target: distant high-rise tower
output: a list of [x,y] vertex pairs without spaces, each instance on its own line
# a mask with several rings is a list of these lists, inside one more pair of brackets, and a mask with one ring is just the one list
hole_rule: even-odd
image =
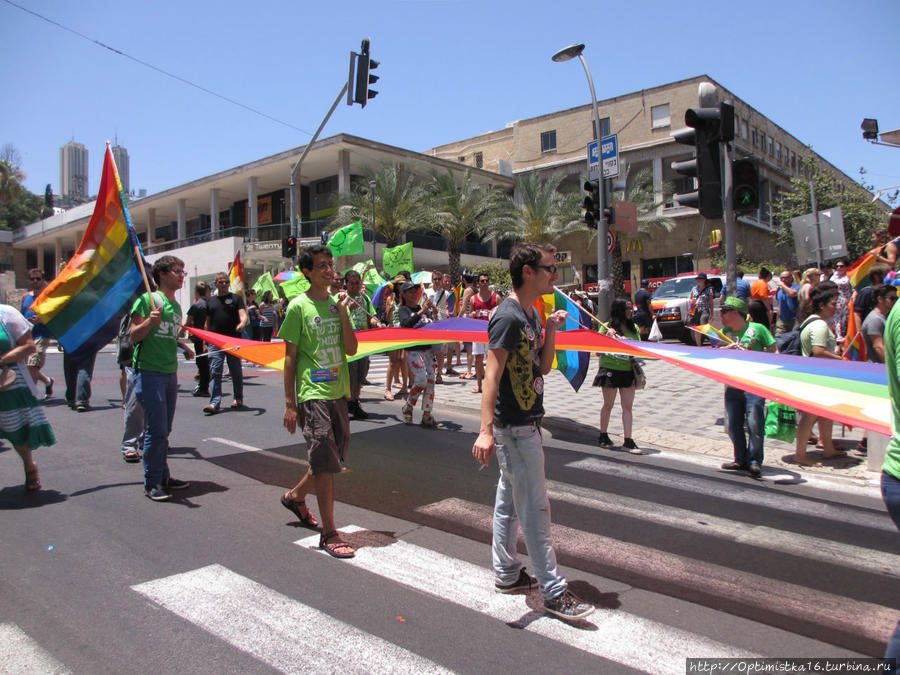
[[129,156],[126,149],[116,144],[111,148],[125,195],[129,194],[130,188]]
[[88,174],[89,168],[88,151],[83,144],[71,141],[60,148],[60,181],[59,188],[62,196],[75,200],[86,200],[89,196]]

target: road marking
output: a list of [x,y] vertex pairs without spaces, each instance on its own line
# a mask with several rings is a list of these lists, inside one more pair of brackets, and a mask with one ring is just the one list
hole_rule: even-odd
[[62,674],[70,672],[66,667],[17,626],[10,623],[0,623],[0,668],[0,672],[11,675],[26,674],[30,675],[47,673]]
[[217,437],[203,438],[203,442],[215,442],[239,449],[248,452],[262,452],[263,449],[248,445],[239,442],[224,438]]
[[548,493],[551,499],[617,515],[654,523],[677,529],[711,536],[797,556],[804,559],[810,559],[882,575],[896,576],[900,566],[900,556],[886,552],[739,521],[690,510],[632,498],[556,481],[547,481]]
[[306,672],[323,673],[330,672],[435,673],[450,672],[431,661],[332,617],[215,563],[209,566],[136,585],[132,589],[168,610],[282,672],[301,673]]
[[[699,635],[615,609],[600,608],[585,620],[572,625],[544,615],[540,593],[536,591],[526,599],[521,596],[498,594],[493,591],[493,573],[488,569],[412,544],[354,526],[340,528],[346,539],[358,547],[356,557],[340,562],[352,565],[392,581],[481,613],[518,628],[524,629],[606,659],[655,673],[684,673],[685,658],[690,656],[747,657],[747,653]],[[318,545],[318,535],[295,541],[298,546],[315,549]],[[542,608],[533,611],[530,606]]]
[[592,457],[568,463],[565,467],[610,475],[747,504],[757,507],[765,507],[808,516],[893,532],[897,529],[886,513],[877,513],[870,510],[860,510],[815,499],[810,499],[788,494],[730,482],[723,484],[715,479],[680,474],[669,469],[633,464],[627,465],[609,462]]

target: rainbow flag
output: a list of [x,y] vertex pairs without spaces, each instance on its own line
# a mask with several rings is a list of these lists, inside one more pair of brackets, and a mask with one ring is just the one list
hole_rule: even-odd
[[380,285],[375,291],[372,297],[373,306],[377,308],[383,305],[386,295],[393,292],[393,282],[389,281]]
[[868,281],[867,276],[877,260],[875,253],[876,249],[867,253],[852,264],[846,271],[852,286],[857,289],[868,285]]
[[734,342],[731,338],[710,324],[702,324],[704,325],[690,326],[689,328],[707,337],[714,346],[718,346],[724,344],[730,344]]
[[[591,317],[567,296],[558,290],[554,290],[554,293],[541,296],[534,304],[535,308],[540,312],[542,325],[546,325],[547,316],[558,310],[566,310],[568,314],[566,322],[560,331],[583,329],[590,329],[592,325]],[[557,349],[555,352],[553,366],[562,372],[575,390],[578,391],[588,373],[590,354],[584,351],[564,350]]]
[[229,291],[240,295],[244,297],[245,285],[245,276],[244,267],[241,261],[240,251],[238,251],[233,262],[230,267],[229,272]]
[[454,317],[458,316],[461,306],[461,298],[463,291],[463,284],[460,282],[452,291],[450,296],[448,299],[448,314],[450,317]]
[[127,208],[126,200],[110,147],[107,143],[100,187],[92,217],[76,252],[63,269],[33,302],[32,308],[68,354],[78,357],[94,353],[111,340],[117,332],[122,309],[143,282],[136,255],[143,257]]
[[848,337],[842,359],[848,361],[867,361],[867,354],[865,341],[861,331],[861,326],[857,325],[854,309],[854,304],[851,300],[848,307],[848,321],[846,335],[853,337]]

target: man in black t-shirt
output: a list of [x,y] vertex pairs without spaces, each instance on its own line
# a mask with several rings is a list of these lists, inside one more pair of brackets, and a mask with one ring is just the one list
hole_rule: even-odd
[[[471,451],[476,460],[486,465],[495,451],[501,471],[494,508],[492,553],[496,592],[505,593],[524,591],[539,585],[547,612],[568,620],[580,619],[595,611],[593,606],[578,599],[568,588],[567,581],[559,572],[550,534],[550,511],[544,472],[544,456],[540,428],[543,411],[544,376],[552,369],[556,330],[566,321],[566,311],[557,311],[546,318],[546,336],[541,340],[541,316],[533,305],[541,295],[553,293],[556,279],[555,248],[548,244],[519,243],[510,254],[510,269],[513,291],[496,309],[488,325],[489,346],[483,388],[480,433]],[[528,553],[535,568],[537,580],[526,572],[517,555],[518,524],[522,529]]]
[[[248,322],[248,317],[243,298],[239,295],[229,291],[229,278],[227,272],[216,273],[215,281],[217,294],[207,299],[207,314],[204,329],[230,337],[240,337]],[[212,384],[209,404],[202,411],[210,416],[219,412],[221,397],[221,384],[224,366],[226,359],[234,390],[231,408],[243,408],[243,388],[241,359],[232,352],[223,350],[210,346],[209,355],[210,379]]]
[[[194,347],[196,365],[198,372],[198,385],[193,391],[193,397],[208,397],[210,376],[209,360],[207,356],[203,356],[206,352],[205,342],[191,335],[191,340]],[[204,328],[206,324],[207,310],[207,297],[209,293],[209,287],[206,282],[200,281],[195,286],[195,295],[196,299],[187,312],[187,317],[184,325],[188,327]]]
[[634,300],[634,309],[633,318],[635,323],[637,323],[642,339],[646,339],[650,332],[653,320],[653,315],[650,301],[652,293],[649,290],[649,281],[643,278],[640,283],[640,288],[635,295]]

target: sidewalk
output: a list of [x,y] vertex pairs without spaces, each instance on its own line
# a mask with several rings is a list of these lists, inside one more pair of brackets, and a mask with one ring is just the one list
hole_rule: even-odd
[[[641,448],[700,454],[721,458],[723,462],[733,459],[732,446],[724,427],[724,385],[660,360],[645,360],[644,367],[648,383],[645,389],[637,392],[633,412],[633,437]],[[599,415],[602,399],[600,389],[591,386],[597,367],[597,358],[592,358],[588,377],[577,394],[559,371],[553,370],[545,379],[544,401],[546,426],[551,432],[572,435],[580,442],[594,444],[599,432]],[[793,464],[794,444],[766,438],[764,465],[781,467],[788,471],[813,473],[849,479],[862,484],[877,484],[880,473],[867,470],[866,461],[852,452],[863,435],[860,429],[848,430],[836,423],[833,430],[836,447],[849,451],[847,457],[824,461],[824,467],[801,468]],[[450,407],[478,414],[480,410],[481,396],[471,392],[475,380],[461,380],[457,377],[444,375],[443,384],[436,385],[435,410],[438,420],[441,410]],[[622,440],[621,410],[618,400],[613,409],[608,432],[616,443]],[[382,398],[384,377],[379,373],[369,379],[377,384],[364,387],[364,398]],[[814,460],[822,460],[822,450],[809,447],[809,457]],[[465,365],[454,369],[464,373]]]

